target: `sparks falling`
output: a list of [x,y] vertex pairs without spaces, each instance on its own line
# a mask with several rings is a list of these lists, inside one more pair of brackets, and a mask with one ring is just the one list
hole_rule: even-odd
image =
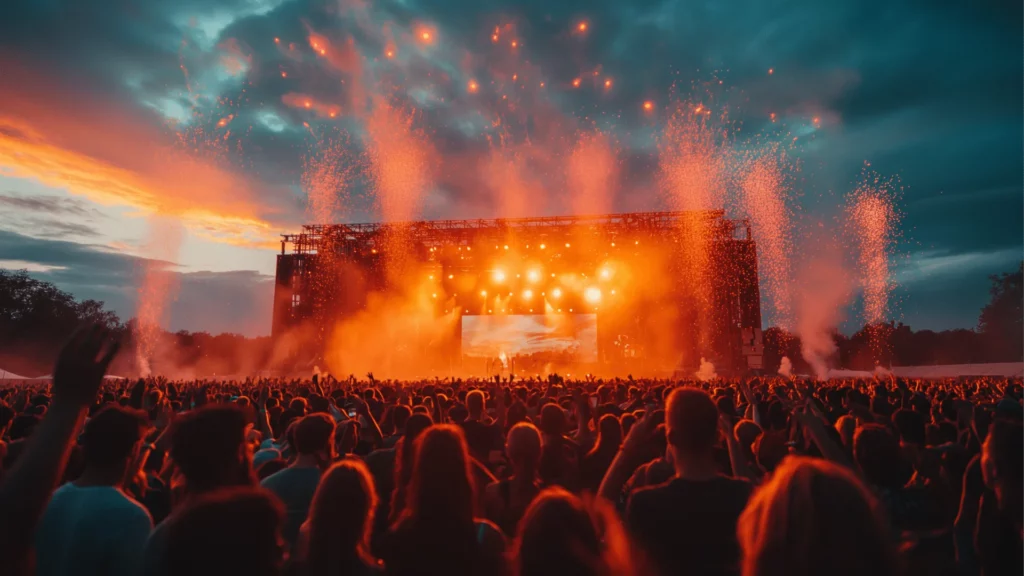
[[864,322],[871,324],[885,321],[888,307],[888,299],[892,286],[890,282],[889,257],[893,248],[895,227],[898,222],[898,218],[893,202],[891,187],[883,183],[876,177],[870,181],[861,183],[853,194],[848,208],[851,226],[855,229],[858,246],[858,260],[860,267],[865,300],[864,311]]
[[314,224],[329,224],[342,215],[338,213],[345,208],[342,201],[348,188],[355,165],[347,146],[347,138],[319,140],[313,152],[305,158],[303,163],[302,184],[307,193],[307,213]]
[[775,309],[774,325],[790,328],[792,322],[791,311],[792,298],[791,293],[792,213],[787,201],[790,194],[786,176],[792,169],[785,154],[776,146],[768,146],[767,150],[759,149],[756,155],[748,160],[746,172],[742,179],[742,200],[753,226],[753,231],[759,254],[759,268],[762,273],[763,283]]

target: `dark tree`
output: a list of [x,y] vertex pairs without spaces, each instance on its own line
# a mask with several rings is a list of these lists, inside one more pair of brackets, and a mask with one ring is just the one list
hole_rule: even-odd
[[989,353],[991,361],[1020,361],[1024,355],[1024,310],[1021,305],[1024,298],[1024,260],[1016,272],[990,276],[992,284],[990,288],[991,301],[981,310],[978,331],[982,336]]

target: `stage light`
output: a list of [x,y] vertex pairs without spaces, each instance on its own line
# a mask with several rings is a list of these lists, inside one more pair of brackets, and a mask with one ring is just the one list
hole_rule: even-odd
[[509,248],[509,246],[508,245],[504,245],[503,248],[504,250],[508,250]]
[[498,269],[493,271],[492,277],[495,283],[501,283],[505,281],[506,275],[504,271]]
[[541,248],[542,250],[546,248],[546,245],[542,243],[540,246],[540,250]]
[[562,296],[562,292],[560,288],[556,288],[552,290],[552,297],[556,299],[560,298]]
[[482,290],[480,293],[481,297],[485,297],[485,299],[487,295],[487,291],[486,290]]
[[565,247],[568,248],[571,246],[569,242],[565,243]]
[[434,280],[434,276],[433,275],[429,275],[429,280]]
[[571,307],[568,311],[571,313],[573,312],[573,310]]
[[435,293],[433,293],[432,295],[433,296],[431,297],[436,299],[437,298],[437,294]]
[[615,247],[616,246],[615,242],[612,242],[611,245],[611,247]]
[[596,287],[588,287],[584,292],[584,296],[587,301],[592,303],[596,303],[600,301],[601,297],[601,291]]
[[531,282],[538,282],[540,279],[540,272],[536,270],[530,270],[527,274],[527,279]]
[[554,278],[556,276],[555,273],[551,273],[551,277]]
[[610,270],[609,270],[605,268],[605,269],[600,270],[600,276],[602,279],[606,279],[610,278],[611,273]]
[[448,277],[448,279],[453,279],[454,277],[454,275],[453,274],[449,274]]
[[635,240],[635,245],[638,245],[639,243],[638,239],[636,242]]
[[533,313],[533,309],[529,309],[529,312],[532,313]]
[[611,295],[615,295],[617,290],[613,289],[610,291]]
[[530,300],[533,296],[533,291],[528,289],[524,291],[522,296],[524,300]]
[[466,249],[467,251],[471,251],[471,247],[467,246]]

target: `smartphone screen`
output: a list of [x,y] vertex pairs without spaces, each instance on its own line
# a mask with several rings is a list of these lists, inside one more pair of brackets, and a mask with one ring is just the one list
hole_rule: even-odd
[[356,417],[357,413],[355,410],[351,409],[347,411],[347,413],[350,418],[352,418]]

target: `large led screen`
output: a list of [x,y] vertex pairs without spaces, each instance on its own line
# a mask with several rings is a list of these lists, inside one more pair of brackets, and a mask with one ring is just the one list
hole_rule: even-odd
[[584,363],[597,361],[597,314],[553,314],[549,315],[479,315],[462,317],[462,355],[467,358],[504,359],[515,359],[522,362],[570,361]]

